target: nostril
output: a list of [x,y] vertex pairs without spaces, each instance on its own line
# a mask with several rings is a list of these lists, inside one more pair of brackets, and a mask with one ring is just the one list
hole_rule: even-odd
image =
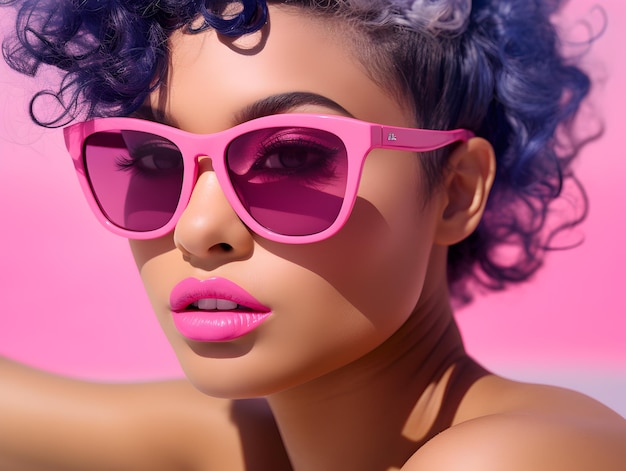
[[234,248],[230,245],[226,243],[220,243],[219,246],[224,252],[231,252],[233,249]]

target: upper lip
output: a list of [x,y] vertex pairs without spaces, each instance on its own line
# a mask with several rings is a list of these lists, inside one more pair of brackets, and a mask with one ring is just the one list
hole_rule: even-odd
[[231,281],[223,278],[214,277],[204,280],[193,278],[188,278],[183,280],[174,287],[170,295],[170,306],[173,311],[181,311],[186,309],[192,304],[201,299],[222,299],[234,302],[244,308],[258,312],[268,312],[271,310],[262,304],[244,289],[238,285]]

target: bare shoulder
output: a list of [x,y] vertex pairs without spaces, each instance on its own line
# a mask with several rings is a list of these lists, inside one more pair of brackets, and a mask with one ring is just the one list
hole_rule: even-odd
[[554,387],[523,384],[492,377],[486,379],[472,394],[455,424],[433,438],[417,451],[402,469],[406,471],[429,471],[435,469],[439,471],[494,471],[498,470],[517,471],[586,471],[590,470],[609,471],[623,471],[626,467],[626,420],[601,404],[579,393]]
[[60,469],[158,471],[178,470],[199,471],[221,469],[234,471],[268,469],[277,470],[288,469],[284,449],[270,410],[264,400],[234,401],[211,398],[200,393],[187,381],[156,382],[140,384],[102,384],[66,378],[39,371],[0,357],[0,419],[0,470]]
[[282,442],[271,412],[265,400],[259,399],[233,401],[206,396],[198,391],[188,381],[182,381],[136,385],[124,389],[125,400],[131,420],[134,436],[142,437],[148,453],[160,450],[162,459],[169,461],[168,468],[200,470],[213,469],[245,470],[264,469],[269,465],[275,470],[288,469],[288,462]]

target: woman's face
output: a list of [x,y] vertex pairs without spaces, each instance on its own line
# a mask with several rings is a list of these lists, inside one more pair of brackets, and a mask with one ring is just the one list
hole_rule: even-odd
[[[188,206],[173,234],[150,241],[131,241],[131,246],[153,308],[188,377],[200,389],[215,396],[236,397],[266,395],[310,381],[345,366],[381,345],[405,322],[418,305],[427,271],[440,204],[438,196],[424,203],[423,182],[417,155],[393,151],[373,151],[366,161],[356,204],[347,224],[334,236],[322,242],[303,245],[289,245],[268,241],[250,232],[229,206],[211,170],[210,156],[201,160],[200,174]],[[176,34],[172,40],[170,75],[165,89],[153,96],[152,105],[164,111],[169,121],[181,129],[197,133],[212,133],[232,127],[246,110],[272,96],[304,92],[330,99],[358,119],[399,126],[412,126],[411,117],[364,73],[338,32],[299,10],[283,7],[270,7],[270,25],[261,33],[230,41],[211,32],[195,35]],[[201,341],[189,339],[176,328],[170,297],[174,288],[186,279],[206,280],[217,276],[241,287],[270,312],[252,331],[227,341]],[[342,114],[341,108],[320,101],[293,103],[284,112]],[[263,113],[277,113],[277,109],[261,109]],[[192,316],[214,315],[195,311]]]

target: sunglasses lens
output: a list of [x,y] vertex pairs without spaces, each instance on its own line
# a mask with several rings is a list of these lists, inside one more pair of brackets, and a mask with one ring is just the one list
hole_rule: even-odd
[[347,151],[341,139],[332,133],[312,128],[277,127],[253,131],[242,135],[232,141],[227,151],[227,166],[232,184],[241,202],[247,211],[259,224],[276,233],[291,236],[300,236],[316,234],[329,228],[337,218],[345,196],[348,171]]
[[181,191],[183,176],[183,161],[181,153],[171,141],[154,134],[136,131],[119,130],[115,131],[97,132],[87,138],[84,145],[84,154],[85,166],[92,189],[100,208],[110,222],[124,229],[137,232],[144,232],[159,229],[169,222],[177,207]]

